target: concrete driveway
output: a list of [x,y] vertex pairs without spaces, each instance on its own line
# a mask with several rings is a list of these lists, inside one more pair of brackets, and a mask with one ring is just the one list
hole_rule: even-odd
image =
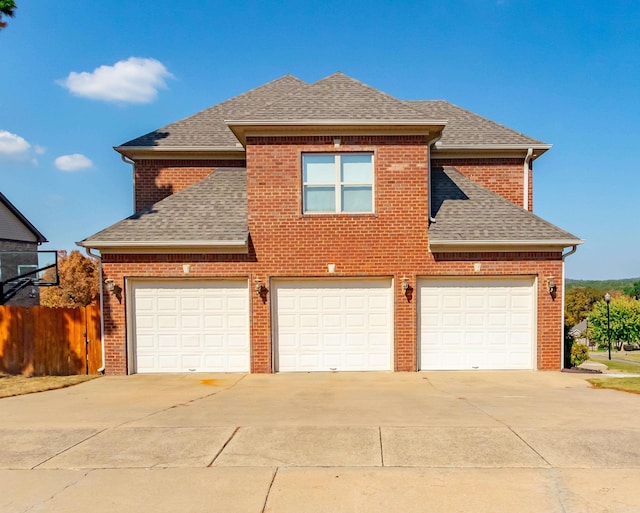
[[143,512],[420,512],[640,512],[640,395],[591,389],[584,375],[544,372],[442,372],[438,373],[354,373],[252,375],[191,375],[104,377],[72,388],[0,400],[0,510],[4,512],[130,511]]

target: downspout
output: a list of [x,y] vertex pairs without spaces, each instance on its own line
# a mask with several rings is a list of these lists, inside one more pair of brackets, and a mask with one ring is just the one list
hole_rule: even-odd
[[525,210],[529,210],[529,167],[533,154],[533,148],[529,148],[525,157],[524,162],[523,171],[524,169],[524,181],[523,179],[524,187],[524,197],[523,206]]
[[435,221],[432,215],[432,181],[431,177],[432,171],[432,166],[431,162],[432,158],[431,153],[431,148],[443,137],[441,132],[437,137],[432,140],[428,145],[428,156],[427,154],[428,162],[428,216],[428,220],[429,224]]
[[137,211],[136,198],[136,191],[135,168],[135,162],[126,156],[121,154],[121,159],[124,163],[132,165],[132,183],[133,189],[132,187],[133,194],[132,198],[133,202],[132,211],[135,212]]
[[561,349],[562,347],[561,356],[561,367],[564,368],[565,356],[565,337],[564,333],[565,317],[565,259],[577,251],[577,245],[573,245],[571,250],[566,253],[562,254],[562,282],[561,280],[562,287],[561,310]]
[[99,265],[100,294],[100,311],[101,333],[101,343],[102,365],[97,371],[101,374],[105,374],[105,354],[104,331],[104,300],[103,277],[102,261],[101,257],[91,252],[91,248],[86,247],[85,250],[88,256],[98,261]]

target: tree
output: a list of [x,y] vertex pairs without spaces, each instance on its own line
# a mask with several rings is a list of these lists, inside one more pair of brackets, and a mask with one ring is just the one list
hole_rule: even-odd
[[[632,343],[640,341],[640,301],[626,296],[620,296],[611,299],[610,305],[610,327],[612,346],[614,343],[619,351],[622,347],[622,343]],[[599,342],[601,346],[606,346],[608,342],[607,303],[603,300],[595,304],[589,318],[589,330],[590,338]]]
[[0,29],[7,27],[7,23],[2,20],[3,16],[8,17],[14,17],[15,13],[15,9],[17,9],[16,5],[14,0],[0,0]]
[[[74,250],[68,255],[63,251],[58,260],[58,270],[60,285],[53,287],[42,287],[40,295],[40,302],[42,306],[57,307],[78,307],[85,306],[93,302],[99,295],[100,286],[99,281],[99,269],[97,264],[94,260],[83,256],[78,250]],[[45,279],[53,280],[53,270],[49,270],[45,272]]]
[[637,300],[640,299],[640,281],[636,281],[638,282],[634,282],[632,286],[626,287],[624,289],[624,293],[630,297],[631,297]]
[[592,309],[593,305],[603,298],[604,292],[596,288],[595,287],[575,287],[567,291],[565,295],[565,325],[571,327],[580,323],[583,319],[587,318]]

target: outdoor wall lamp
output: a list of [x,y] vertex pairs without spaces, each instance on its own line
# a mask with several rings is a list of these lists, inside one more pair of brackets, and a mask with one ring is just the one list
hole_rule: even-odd
[[261,297],[264,303],[266,303],[266,296],[268,292],[268,291],[267,287],[263,284],[260,278],[256,278],[252,281],[254,281],[256,294],[260,297]]
[[553,296],[556,294],[557,290],[557,286],[555,282],[554,277],[549,277],[547,280],[547,289],[550,295]]
[[116,297],[121,304],[122,301],[122,288],[116,284],[114,280],[109,278],[104,280],[105,288],[111,295]]

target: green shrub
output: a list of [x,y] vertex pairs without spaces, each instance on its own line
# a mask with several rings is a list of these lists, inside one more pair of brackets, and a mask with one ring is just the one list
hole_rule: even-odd
[[578,366],[589,359],[589,351],[588,347],[584,344],[578,343],[573,343],[571,350],[571,362],[573,366]]

